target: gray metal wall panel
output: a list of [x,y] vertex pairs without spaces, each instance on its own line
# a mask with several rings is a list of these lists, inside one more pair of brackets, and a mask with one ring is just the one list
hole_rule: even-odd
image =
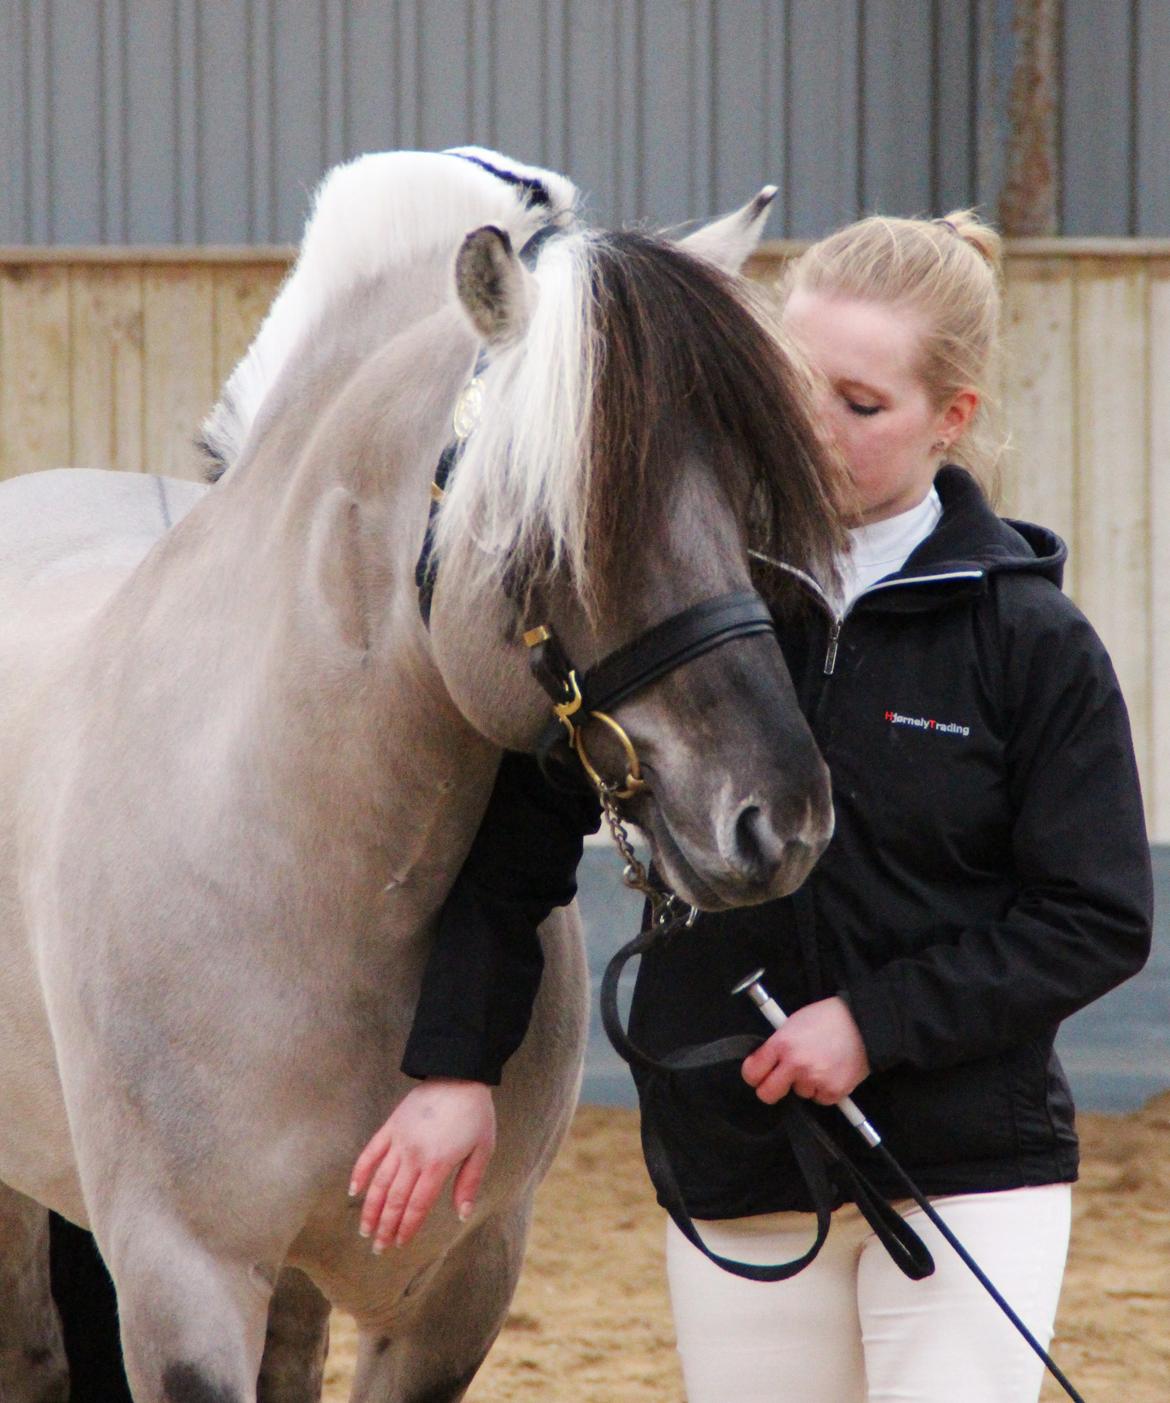
[[276,197],[275,230],[278,239],[298,238],[304,219],[309,196],[327,165],[324,134],[324,31],[322,7],[311,0],[302,0],[299,4],[277,6],[272,54],[273,90],[273,122],[272,143]]
[[1133,7],[1128,0],[1065,0],[1062,144],[1063,156],[1062,231],[1070,235],[1130,235],[1133,231],[1134,188],[1133,171],[1134,91]]
[[[0,0],[0,239],[9,242],[285,241],[299,236],[312,188],[328,165],[364,150],[477,141],[568,171],[584,189],[597,220],[669,223],[730,207],[769,179],[781,186],[768,229],[772,235],[813,236],[874,206],[905,213],[978,202],[991,210],[1001,181],[1014,0],[336,0]],[[1066,0],[1063,219],[1067,234],[1170,233],[1170,3],[1166,0]]]
[[860,78],[859,0],[790,0],[789,118],[786,181],[789,213],[786,233],[793,237],[814,237],[858,215],[858,102]]
[[1170,78],[1166,75],[1170,53],[1170,5],[1164,0],[1142,0],[1138,14],[1137,49],[1138,55],[1137,88],[1140,98],[1137,116],[1136,187],[1137,201],[1135,234],[1152,235],[1170,232]]
[[23,157],[23,104],[21,100],[17,58],[21,51],[19,32],[19,13],[15,4],[0,4],[0,122],[4,122],[8,138],[0,142],[0,243],[16,243],[23,239],[23,212],[25,207]]
[[178,215],[177,44],[175,13],[171,4],[130,4],[126,34],[125,90],[122,97],[126,110],[127,215],[126,236],[130,243],[166,243],[180,239]]
[[345,11],[345,42],[349,56],[346,107],[349,128],[347,152],[386,149],[402,144],[398,136],[397,12],[390,6],[348,5]]
[[933,7],[932,110],[934,149],[931,176],[931,208],[941,214],[972,202],[976,185],[977,153],[976,135],[977,113],[976,90],[977,14],[968,0],[936,0]]
[[207,52],[216,58],[202,67],[202,238],[211,243],[246,243],[257,238],[251,213],[251,113],[249,105],[249,0],[219,0],[202,15],[202,37]]
[[863,8],[862,49],[864,56],[862,104],[860,119],[860,201],[863,211],[880,210],[911,214],[929,212],[932,201],[932,177],[935,163],[932,82],[934,37],[932,0],[870,0]]

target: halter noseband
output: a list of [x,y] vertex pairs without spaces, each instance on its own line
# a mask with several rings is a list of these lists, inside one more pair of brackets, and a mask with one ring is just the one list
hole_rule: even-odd
[[[547,776],[553,751],[565,733],[587,776],[597,789],[609,788],[614,798],[627,799],[645,788],[635,748],[623,728],[608,712],[611,708],[678,667],[736,639],[775,631],[771,613],[759,594],[749,590],[712,597],[664,619],[581,674],[569,660],[550,627],[543,625],[524,634],[533,674],[552,701],[555,719],[548,725],[538,741],[537,758]],[[625,752],[627,771],[622,787],[607,786],[589,759],[582,730],[591,718],[600,721],[617,737]]]

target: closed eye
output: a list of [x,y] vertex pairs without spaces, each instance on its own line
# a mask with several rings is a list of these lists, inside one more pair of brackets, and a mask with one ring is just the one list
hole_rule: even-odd
[[847,408],[853,413],[862,416],[871,416],[877,414],[882,406],[878,405],[868,405],[846,399]]

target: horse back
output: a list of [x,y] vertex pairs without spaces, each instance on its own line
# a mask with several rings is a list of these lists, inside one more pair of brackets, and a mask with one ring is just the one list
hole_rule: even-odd
[[208,490],[205,485],[150,475],[90,469],[61,469],[24,475],[0,483],[0,599],[9,598],[36,581],[76,573],[108,573],[113,580],[137,563],[157,540]]

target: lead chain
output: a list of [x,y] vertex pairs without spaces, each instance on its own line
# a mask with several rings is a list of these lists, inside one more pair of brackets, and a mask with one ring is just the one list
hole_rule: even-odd
[[[677,920],[683,920],[686,926],[692,926],[698,914],[697,908],[688,906],[672,891],[656,886],[651,880],[646,868],[637,857],[618,808],[615,793],[616,786],[602,785],[597,786],[604,814],[616,847],[625,864],[622,875],[624,885],[641,893],[651,905],[651,925],[660,930]],[[688,913],[684,919],[681,914],[685,909]]]

